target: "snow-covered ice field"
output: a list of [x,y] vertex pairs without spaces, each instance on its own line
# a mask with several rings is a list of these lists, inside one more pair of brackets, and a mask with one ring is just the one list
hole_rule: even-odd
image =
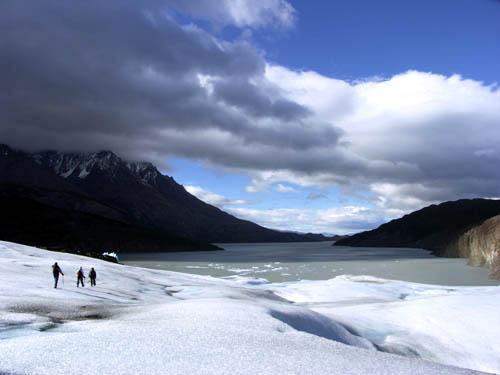
[[[269,283],[262,279],[235,277],[224,279],[124,266],[73,255],[52,252],[0,241],[0,374],[74,374],[79,373],[112,374],[469,374],[475,371],[500,372],[500,287],[444,287],[363,277],[340,276],[330,280]],[[92,265],[98,274],[96,287],[77,288],[75,272],[81,265],[87,273]],[[54,289],[51,268],[56,260],[66,275],[59,289]]]

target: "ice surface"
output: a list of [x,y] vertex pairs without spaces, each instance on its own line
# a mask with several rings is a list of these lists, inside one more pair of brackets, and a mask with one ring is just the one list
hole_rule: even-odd
[[385,351],[418,357],[442,363],[494,373],[500,373],[500,287],[458,287],[434,286],[405,282],[385,280],[371,277],[345,276],[326,281],[306,281],[294,283],[273,284],[267,287],[279,295],[341,323],[353,332],[366,338]]
[[[338,278],[327,281],[272,284],[263,279],[250,279],[240,276],[223,279],[124,266],[74,255],[52,252],[6,242],[0,243],[0,373],[31,374],[71,374],[83,372],[101,374],[351,374],[468,374],[474,371],[378,351],[376,345],[400,352],[395,347],[409,348],[411,339],[428,350],[417,353],[427,358],[433,351],[448,351],[447,355],[437,353],[434,360],[490,371],[499,371],[496,342],[490,341],[498,330],[499,288],[446,288],[368,278]],[[94,266],[98,276],[96,287],[77,288],[75,273],[81,265],[86,273]],[[65,275],[59,290],[52,287],[51,265],[57,260]],[[451,361],[452,354],[462,357]],[[353,329],[364,337],[353,334]]]

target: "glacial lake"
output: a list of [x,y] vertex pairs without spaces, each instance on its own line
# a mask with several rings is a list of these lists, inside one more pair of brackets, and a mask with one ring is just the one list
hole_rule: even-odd
[[309,243],[263,243],[219,244],[225,251],[158,253],[119,253],[121,263],[134,266],[218,277],[240,276],[265,279],[271,282],[278,282],[304,280],[323,280],[346,274],[353,275],[369,275],[382,278],[432,284],[473,286],[488,285],[499,285],[500,281],[489,279],[487,269],[469,266],[466,259],[433,257],[427,250],[399,248],[371,248],[333,247],[331,242],[313,242]]

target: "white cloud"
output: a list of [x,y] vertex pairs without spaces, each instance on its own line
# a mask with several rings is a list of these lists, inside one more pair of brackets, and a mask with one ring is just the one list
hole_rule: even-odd
[[293,187],[281,184],[282,183],[280,183],[276,185],[275,190],[276,192],[283,193],[295,192],[297,190],[293,188]]
[[295,21],[295,10],[289,2],[284,0],[211,0],[167,0],[177,9],[187,13],[197,18],[206,19],[220,25],[233,25],[242,28],[246,27],[257,28],[272,26],[273,27],[289,28],[293,26]]
[[224,208],[226,206],[241,205],[249,203],[245,200],[239,199],[231,199],[215,193],[206,190],[201,187],[197,186],[190,185],[186,185],[185,188],[189,193],[195,196],[201,200],[209,204],[214,205],[220,208]]
[[282,230],[291,230],[300,232],[329,233],[341,234],[352,233],[368,229],[378,225],[387,220],[387,218],[381,210],[360,206],[345,206],[345,207],[318,209],[287,208],[269,209],[237,208],[231,208],[227,211],[240,218],[250,220],[267,227]]
[[497,154],[497,150],[493,149],[482,149],[474,151],[474,155],[481,157],[492,157],[496,155]]
[[486,85],[481,82],[463,78],[459,75],[445,76],[426,72],[410,71],[385,79],[365,80],[353,83],[327,77],[308,71],[293,71],[283,67],[267,65],[266,77],[281,88],[281,92],[288,98],[311,109],[315,115],[342,129],[343,133],[336,147],[332,143],[332,149],[324,153],[332,158],[330,168],[322,166],[320,171],[305,173],[293,169],[277,172],[260,171],[253,176],[252,184],[264,187],[275,180],[277,175],[281,181],[291,181],[302,186],[313,185],[320,186],[345,183],[370,189],[375,194],[375,202],[392,210],[399,206],[399,213],[418,208],[435,201],[476,196],[496,196],[500,191],[500,175],[498,168],[500,157],[496,151],[500,140],[500,91],[496,85]]
[[258,192],[266,190],[271,184],[281,181],[285,181],[303,187],[326,187],[339,184],[346,184],[348,180],[339,175],[335,175],[327,172],[318,172],[313,174],[299,173],[289,170],[278,170],[272,171],[267,170],[263,171],[252,171],[252,178],[246,189],[247,192]]

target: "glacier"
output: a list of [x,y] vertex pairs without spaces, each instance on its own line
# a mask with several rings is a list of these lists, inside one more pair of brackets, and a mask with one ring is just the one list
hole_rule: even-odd
[[[347,275],[324,281],[305,281],[277,283],[237,276],[224,279],[126,266],[65,253],[61,253],[0,241],[0,374],[65,374],[78,372],[128,374],[184,374],[189,373],[222,374],[472,374],[478,371],[500,373],[500,313],[500,287],[446,287]],[[86,272],[94,266],[98,276],[96,287],[77,288],[75,272],[81,265]],[[56,260],[66,274],[59,282],[60,288],[54,290],[51,267]]]

